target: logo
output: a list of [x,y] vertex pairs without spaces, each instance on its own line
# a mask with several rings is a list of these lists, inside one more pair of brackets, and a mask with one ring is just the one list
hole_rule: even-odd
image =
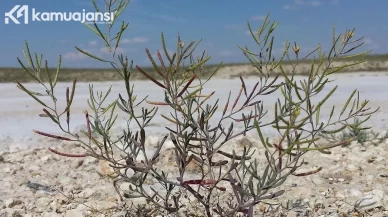
[[[5,13],[5,24],[9,24],[9,20],[12,20],[15,24],[19,24],[21,23],[17,20],[22,16],[24,16],[24,24],[28,24],[28,5],[15,5],[10,11]],[[16,17],[15,19],[14,15],[16,11]]]
[[[81,12],[42,12],[38,11],[34,8],[32,8],[31,13],[31,22],[43,22],[66,21],[74,21],[84,23],[109,24],[113,22],[115,18],[115,12],[104,12],[106,13],[98,12],[86,12],[84,8]],[[10,20],[16,24],[20,24],[19,18],[24,16],[24,24],[29,24],[29,9],[28,5],[15,5],[10,11],[5,13],[5,24],[9,24]]]

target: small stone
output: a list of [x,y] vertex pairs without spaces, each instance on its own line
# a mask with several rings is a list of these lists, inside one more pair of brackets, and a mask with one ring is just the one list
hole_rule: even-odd
[[85,165],[94,164],[98,162],[98,159],[91,157],[87,157],[82,160],[84,161],[83,164]]
[[74,209],[70,210],[67,210],[65,216],[66,217],[82,217],[86,216],[84,212],[80,210]]
[[297,217],[298,216],[296,212],[294,211],[289,211],[287,215],[287,217]]
[[4,203],[7,208],[13,208],[14,206],[22,204],[22,201],[20,200],[16,200],[12,198],[9,199],[4,202]]
[[40,166],[36,165],[32,165],[28,167],[28,170],[33,171],[40,171],[41,167],[40,169]]
[[358,170],[357,166],[354,165],[354,164],[350,164],[346,166],[346,169],[352,172],[354,172]]
[[0,210],[0,216],[3,217],[3,216],[6,217],[10,216],[11,217],[23,217],[22,213],[23,215],[25,212],[24,210],[20,209],[15,209],[7,208],[5,209]]
[[57,179],[60,184],[64,186],[69,185],[73,180],[73,179],[69,177],[64,175],[59,175]]
[[40,158],[42,162],[46,163],[47,162],[52,158],[51,155],[48,155],[44,156]]
[[138,156],[136,158],[136,162],[145,162],[145,156],[143,152],[139,152]]
[[321,185],[327,182],[326,181],[324,178],[318,176],[314,176],[313,178],[312,176],[312,182],[317,185]]
[[81,160],[75,161],[74,164],[74,168],[78,168],[83,165],[84,161],[82,158]]
[[104,160],[100,160],[96,168],[96,171],[99,175],[104,176],[113,177],[113,178],[117,177],[117,173],[114,170],[109,164],[111,163],[109,162]]
[[[145,144],[150,147],[157,147],[159,140],[160,139],[156,136],[148,136],[145,141]],[[165,142],[164,146],[166,144]]]
[[36,201],[37,206],[46,207],[52,202],[52,199],[46,197],[42,197],[37,200]]
[[55,212],[45,212],[47,213],[43,213],[42,212],[41,217],[60,217],[64,216],[60,214]]
[[373,163],[376,159],[377,158],[373,156],[373,157],[370,158],[366,161],[369,163]]
[[359,149],[358,145],[359,145],[358,141],[353,141],[350,143],[350,147],[351,146],[353,150],[358,149]]
[[345,196],[344,195],[340,193],[336,193],[335,197],[339,199],[345,199]]
[[0,210],[6,208],[6,207],[2,200],[0,200]]
[[363,193],[360,191],[356,189],[351,189],[350,192],[351,195],[356,197],[360,197]]
[[244,147],[248,148],[252,147],[253,144],[252,143],[248,138],[244,137],[243,138],[237,141],[237,145],[241,148],[245,148]]
[[385,194],[384,191],[380,190],[373,190],[365,195],[365,196],[357,201],[356,200],[355,207],[365,210],[370,210],[375,208],[382,207],[382,201],[384,197]]
[[90,188],[87,188],[85,189],[80,193],[77,195],[79,196],[86,199],[92,196],[96,191]]

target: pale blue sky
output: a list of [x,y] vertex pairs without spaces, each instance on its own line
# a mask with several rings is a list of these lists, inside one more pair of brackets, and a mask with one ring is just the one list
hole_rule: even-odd
[[[249,0],[210,0],[132,0],[120,19],[130,22],[130,26],[123,37],[127,43],[122,45],[122,51],[136,64],[145,66],[150,64],[146,57],[145,50],[146,46],[154,53],[161,48],[160,33],[164,32],[167,39],[167,44],[171,50],[175,49],[177,32],[181,33],[181,38],[186,42],[203,39],[198,51],[206,50],[208,54],[212,56],[210,63],[229,62],[245,62],[246,60],[237,45],[247,45],[252,49],[256,49],[252,38],[247,33],[246,21],[250,20],[252,27],[256,28],[260,26],[265,15],[270,12],[270,19],[280,22],[275,34],[275,47],[279,52],[287,38],[291,42],[295,41],[301,45],[303,53],[314,49],[319,42],[326,49],[330,47],[332,25],[336,24],[338,30],[342,32],[347,28],[356,27],[356,36],[365,36],[366,43],[363,50],[373,49],[373,53],[388,53],[388,44],[387,40],[388,32],[387,17],[388,1],[384,0],[276,0],[269,1]],[[93,51],[99,55],[104,55],[102,41],[82,24],[75,22],[34,22],[27,25],[23,24],[17,25],[12,23],[7,25],[2,20],[0,37],[1,41],[0,60],[0,67],[19,67],[16,57],[23,57],[24,40],[28,41],[32,50],[44,54],[44,58],[48,60],[50,66],[55,66],[58,56],[63,55],[63,67],[110,67],[80,55],[74,46],[78,46]],[[28,4],[30,8],[34,7],[38,11],[83,11],[94,11],[90,0],[42,0],[36,1],[18,0],[16,1],[3,1],[0,10],[2,16],[16,4]],[[104,0],[97,0],[98,4],[103,4]]]

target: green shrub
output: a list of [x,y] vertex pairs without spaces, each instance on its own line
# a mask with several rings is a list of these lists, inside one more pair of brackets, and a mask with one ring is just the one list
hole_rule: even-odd
[[[156,93],[152,100],[137,98],[131,77],[134,72],[133,62],[129,62],[127,57],[117,53],[123,32],[127,29],[128,23],[122,22],[117,33],[111,34],[114,23],[109,25],[105,34],[97,24],[88,26],[106,45],[111,54],[112,60],[103,59],[76,47],[79,51],[92,58],[111,65],[121,77],[126,87],[126,92],[121,94],[112,102],[106,102],[111,88],[106,93],[95,91],[94,86],[90,85],[89,113],[85,111],[87,129],[81,137],[70,132],[70,112],[76,89],[75,79],[72,88],[67,88],[66,97],[67,106],[61,111],[57,104],[55,89],[61,66],[59,59],[58,70],[53,73],[48,70],[47,62],[43,65],[42,56],[33,58],[26,43],[26,60],[29,68],[18,59],[24,70],[45,88],[46,93],[39,93],[26,89],[21,83],[17,83],[18,87],[32,97],[44,107],[42,116],[56,123],[68,137],[63,137],[38,131],[34,131],[41,135],[79,143],[87,150],[85,154],[76,155],[61,153],[51,149],[55,153],[70,157],[79,157],[88,156],[107,161],[116,169],[117,175],[113,183],[121,200],[140,198],[145,198],[157,210],[173,214],[185,208],[187,215],[214,215],[231,216],[237,213],[252,216],[256,205],[266,199],[280,197],[285,191],[276,189],[283,184],[290,175],[304,176],[318,172],[322,169],[299,174],[296,170],[302,166],[301,157],[309,151],[318,151],[328,155],[330,149],[347,143],[354,138],[328,145],[317,144],[321,134],[329,135],[341,132],[348,127],[358,130],[360,126],[347,124],[348,120],[355,117],[367,117],[362,121],[367,121],[374,112],[367,109],[368,100],[360,102],[357,90],[353,91],[336,119],[337,111],[333,108],[327,121],[321,121],[320,116],[321,108],[336,90],[337,86],[324,96],[319,95],[329,82],[330,75],[359,62],[337,67],[331,66],[336,60],[362,56],[368,53],[351,54],[353,50],[361,46],[360,39],[354,40],[354,30],[348,30],[342,35],[337,35],[333,29],[333,44],[327,55],[318,47],[306,56],[300,57],[300,46],[296,43],[292,46],[287,42],[284,52],[277,61],[273,55],[274,39],[273,32],[277,26],[277,22],[270,22],[267,15],[263,25],[254,32],[248,22],[248,27],[257,46],[257,53],[241,46],[242,52],[257,70],[258,81],[252,89],[248,89],[240,75],[241,88],[225,94],[227,98],[225,105],[219,105],[218,100],[213,100],[213,92],[207,92],[204,88],[209,80],[216,74],[218,68],[208,77],[201,76],[204,66],[210,57],[204,55],[194,58],[193,53],[199,43],[193,42],[186,44],[178,37],[175,54],[168,54],[163,34],[161,36],[163,51],[157,53],[157,61],[146,48],[148,56],[159,77],[151,76],[139,66],[135,66],[136,70],[144,75],[160,88],[160,94]],[[267,162],[264,170],[259,170],[259,161],[253,157],[255,150],[251,147],[244,147],[240,153],[233,149],[228,142],[239,136],[245,136],[249,130],[256,130],[265,149],[264,155]],[[147,155],[147,127],[152,121],[161,106],[169,108],[170,114],[160,114],[166,121],[166,134],[158,144],[156,152],[152,155]],[[168,138],[172,141],[177,173],[172,175],[164,168],[157,164],[163,145]],[[311,67],[311,71],[305,80],[298,81],[295,77],[299,61],[313,56],[318,55]],[[264,110],[264,102],[260,100],[260,96],[268,95],[278,91],[282,92],[282,98],[277,100],[271,114]],[[118,120],[118,109],[125,113],[125,118],[128,128],[123,130],[118,137],[111,131]],[[262,134],[263,127],[273,127],[279,134],[279,142],[274,144]],[[129,0],[123,0],[116,4],[107,6],[111,11],[118,10],[117,17],[125,10]],[[194,161],[199,168],[197,179],[188,179],[188,168]],[[116,186],[120,182],[130,183],[130,192],[123,192]],[[283,61],[288,61],[293,70],[289,72],[283,70],[282,65]],[[274,76],[270,73],[279,67],[283,74]],[[42,97],[50,97],[52,101],[51,105],[42,101]],[[272,121],[264,122],[262,117],[273,115]],[[48,84],[41,82],[44,74],[48,77]],[[218,119],[214,114],[220,109],[223,113]],[[153,180],[156,184],[147,187],[147,180]],[[146,103],[153,106],[150,110],[141,105]],[[312,100],[319,98],[319,102],[315,105]],[[138,128],[129,127],[134,122]],[[295,56],[296,60],[291,62],[291,56]],[[66,116],[65,123],[59,119]],[[145,158],[141,161],[137,160],[140,156]],[[229,120],[231,125],[224,126]],[[242,126],[239,131],[237,125]]]
[[[343,142],[345,143],[341,146],[344,147],[351,145],[351,141],[356,141],[360,144],[364,146],[367,144],[377,145],[379,144],[388,138],[388,132],[382,133],[380,134],[375,132],[368,127],[363,128],[362,129],[361,124],[366,123],[361,121],[357,118],[354,118],[354,121],[352,125],[345,130],[341,131],[339,135],[335,134],[324,135],[322,132],[320,136],[328,141],[334,143],[338,143]],[[344,141],[348,141],[349,142],[344,142]]]

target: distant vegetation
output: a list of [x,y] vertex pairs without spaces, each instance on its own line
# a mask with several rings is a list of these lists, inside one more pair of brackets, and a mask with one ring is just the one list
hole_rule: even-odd
[[[87,68],[61,68],[61,73],[59,75],[58,81],[71,81],[75,78],[79,81],[98,81],[121,80],[121,78],[117,72],[110,68],[105,69]],[[367,60],[363,64],[359,64],[352,67],[348,67],[340,71],[341,72],[373,71],[388,71],[388,54],[382,54],[376,55],[368,55],[363,58]],[[34,80],[23,72],[22,68],[0,68],[0,82],[13,82],[17,80],[21,82],[34,82]],[[230,74],[230,77],[235,77],[241,74],[248,75],[259,75],[249,63],[227,63],[221,65],[220,69],[227,67],[232,67],[232,70],[239,71],[237,67],[244,66],[250,67],[248,71],[243,71]],[[307,60],[299,60],[298,63],[297,74],[304,75],[308,75],[313,59],[309,59]],[[207,72],[209,73],[213,72],[219,65],[206,65],[201,76],[208,76]],[[151,65],[150,67],[144,67],[144,70],[151,75],[158,79],[158,74]],[[143,74],[138,72],[134,68],[132,78],[142,80],[147,78]],[[291,67],[286,67],[296,63],[296,61],[284,61],[283,66],[288,74],[292,72],[286,68],[293,68]],[[360,59],[356,57],[347,59],[346,61],[359,61]],[[53,68],[49,70],[54,73],[57,70]],[[277,74],[278,72],[273,73]]]

